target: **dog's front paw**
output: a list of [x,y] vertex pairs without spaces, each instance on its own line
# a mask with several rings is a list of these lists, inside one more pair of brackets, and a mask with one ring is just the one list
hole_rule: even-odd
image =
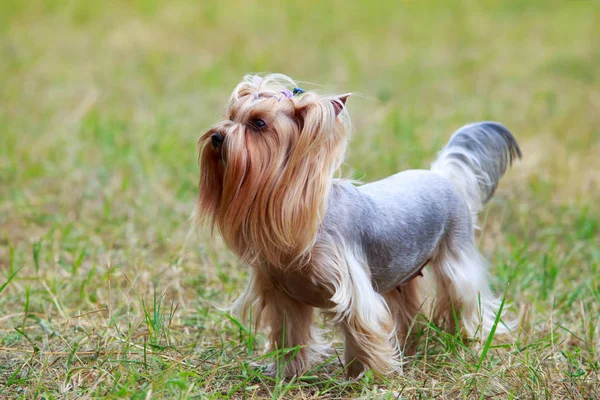
[[359,380],[362,376],[366,370],[364,365],[359,361],[355,359],[354,360],[347,364],[345,368],[345,377],[351,380]]
[[293,360],[278,364],[279,363],[271,363],[266,365],[262,365],[255,363],[251,363],[250,365],[255,368],[261,370],[264,375],[275,378],[278,377],[291,378],[295,376],[297,377],[303,375],[307,368],[306,364],[304,362],[295,360]]

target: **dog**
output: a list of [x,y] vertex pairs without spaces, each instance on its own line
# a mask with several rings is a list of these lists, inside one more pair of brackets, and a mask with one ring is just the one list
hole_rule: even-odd
[[[268,326],[270,350],[297,347],[297,353],[285,355],[285,376],[301,375],[326,352],[321,332],[313,326],[314,309],[321,309],[343,333],[345,344],[345,371],[348,377],[360,377],[367,368],[385,375],[399,370],[401,364],[401,348],[410,338],[411,324],[421,309],[427,289],[426,282],[418,278],[424,266],[429,266],[435,282],[436,297],[433,315],[436,321],[451,330],[460,329],[472,337],[490,333],[501,304],[489,287],[486,263],[476,248],[474,233],[478,213],[490,199],[505,171],[521,153],[515,138],[503,125],[493,122],[483,122],[466,125],[454,133],[429,170],[407,170],[376,182],[361,185],[335,177],[344,157],[350,133],[350,119],[345,105],[349,95],[327,96],[297,88],[292,78],[279,74],[263,76],[247,75],[234,89],[227,107],[227,118],[211,128],[198,139],[200,172],[198,201],[195,212],[199,223],[216,227],[229,249],[250,266],[249,282],[231,310],[245,320],[250,314],[256,327]],[[515,328],[516,322],[506,321],[496,326],[496,334]],[[277,367],[271,363],[266,372],[274,374]]]

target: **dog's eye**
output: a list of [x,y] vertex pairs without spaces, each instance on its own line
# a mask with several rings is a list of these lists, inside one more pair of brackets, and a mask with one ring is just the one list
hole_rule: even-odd
[[254,128],[259,129],[266,127],[266,123],[261,119],[254,119],[250,121],[250,123]]

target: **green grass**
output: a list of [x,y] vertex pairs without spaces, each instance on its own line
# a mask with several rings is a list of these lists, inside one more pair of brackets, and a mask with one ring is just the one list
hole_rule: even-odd
[[[0,398],[74,398],[78,396],[118,398],[432,398],[593,398],[599,396],[600,277],[600,4],[596,1],[383,1],[379,2],[305,1],[300,2],[116,0],[112,1],[0,1]],[[230,91],[246,72],[283,72],[299,80],[323,84],[322,91],[360,93],[348,101],[355,131],[344,171],[368,182],[403,169],[427,167],[453,130],[468,122],[490,118],[505,123],[518,138],[525,156],[503,180],[494,200],[482,216],[480,246],[489,261],[495,289],[524,314],[522,326],[513,337],[482,343],[469,343],[428,324],[416,355],[407,359],[403,375],[386,378],[368,374],[359,382],[344,381],[340,364],[341,342],[334,341],[335,355],[299,379],[269,379],[250,363],[264,363],[264,336],[219,310],[230,303],[242,289],[249,270],[205,232],[190,233],[189,216],[194,205],[198,172],[195,145],[197,137],[221,116]]]

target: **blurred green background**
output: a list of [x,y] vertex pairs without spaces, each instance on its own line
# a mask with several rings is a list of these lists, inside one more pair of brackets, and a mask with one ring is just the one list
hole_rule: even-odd
[[[500,121],[512,129],[525,156],[502,181],[498,193],[483,218],[480,244],[490,263],[496,289],[504,290],[526,317],[513,349],[491,354],[478,372],[483,380],[477,393],[497,394],[494,388],[522,384],[513,394],[524,396],[545,389],[559,397],[571,392],[592,397],[590,380],[598,374],[599,261],[600,141],[600,2],[591,0],[509,1],[189,1],[131,0],[113,1],[1,0],[0,5],[0,286],[0,335],[0,380],[8,383],[1,392],[33,398],[68,393],[95,395],[172,397],[202,387],[206,396],[239,395],[240,359],[253,358],[240,348],[242,331],[214,307],[229,303],[245,284],[246,269],[206,232],[188,236],[198,177],[196,139],[222,116],[230,92],[246,73],[281,72],[325,93],[355,93],[348,103],[354,131],[344,171],[367,182],[407,168],[426,168],[453,131],[465,123],[487,119]],[[472,354],[449,351],[442,340],[440,353],[448,357],[421,370],[425,376],[437,376],[438,387],[413,371],[387,387],[418,381],[426,395],[465,395],[460,376],[473,373]],[[155,344],[156,364],[143,372],[111,352],[139,358],[143,337]],[[196,367],[160,364],[173,353],[186,358]],[[283,394],[315,390],[323,397],[323,385],[299,384]],[[326,392],[333,397],[371,387],[367,385]],[[81,349],[106,352],[94,359],[76,356]],[[156,310],[162,300],[178,304],[175,312]],[[262,382],[251,395],[262,396],[275,384]],[[170,331],[158,329],[156,324],[168,316]],[[555,364],[542,361],[560,354]],[[35,345],[42,353],[28,352]]]
[[[351,149],[349,164],[372,179],[404,168],[425,165],[433,151],[438,150],[452,130],[471,120],[499,119],[513,130],[527,152],[560,154],[529,155],[527,174],[556,175],[547,181],[565,180],[559,173],[566,167],[572,174],[594,160],[578,161],[572,152],[598,145],[598,104],[597,95],[600,68],[599,9],[596,1],[431,1],[333,2],[179,1],[4,1],[1,7],[2,51],[1,55],[3,152],[9,159],[24,146],[22,155],[33,159],[36,149],[46,154],[25,169],[3,163],[2,175],[7,181],[31,176],[28,172],[47,175],[63,173],[74,166],[104,168],[125,161],[124,168],[159,169],[148,174],[150,179],[162,178],[178,184],[194,179],[192,141],[208,126],[220,118],[227,95],[244,74],[254,72],[283,72],[299,80],[318,83],[323,91],[359,92],[350,102],[357,142]],[[574,166],[557,165],[555,156]],[[125,149],[131,150],[130,158],[120,157]],[[151,168],[141,155],[152,157]]]

